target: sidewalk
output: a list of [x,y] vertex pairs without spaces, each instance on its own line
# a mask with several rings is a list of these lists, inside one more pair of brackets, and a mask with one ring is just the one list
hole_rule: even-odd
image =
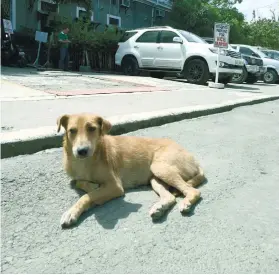
[[[83,112],[95,113],[108,118],[113,124],[112,134],[121,134],[142,128],[160,125],[183,119],[196,117],[228,111],[238,107],[278,99],[278,85],[267,85],[260,83],[253,85],[231,85],[223,90],[211,89],[205,86],[192,85],[184,82],[169,80],[156,79],[145,77],[131,77],[112,75],[81,74],[69,73],[58,73],[46,72],[27,75],[14,74],[1,76],[1,140],[2,158],[39,151],[39,150],[61,146],[61,134],[57,135],[56,126],[57,118],[62,115]],[[61,94],[67,93],[69,86],[76,96],[62,96]]]
[[49,97],[49,94],[45,93],[45,92],[20,85],[17,84],[10,81],[4,80],[6,79],[1,79],[1,90],[0,97],[1,101],[6,99],[7,98],[27,98],[31,99],[33,97]]
[[205,87],[203,90],[180,89],[171,91],[162,91],[146,93],[117,94],[107,95],[98,95],[87,97],[69,97],[42,99],[45,95],[39,100],[27,100],[3,101],[1,105],[2,121],[2,131],[19,131],[17,130],[49,126],[55,126],[57,117],[63,114],[85,112],[96,113],[106,117],[111,116],[127,115],[136,113],[147,112],[154,112],[162,110],[185,107],[191,107],[216,104],[226,104],[239,99],[250,99],[257,98],[263,94],[255,93],[246,93],[229,90],[214,90]]
[[91,112],[106,116],[115,116],[146,112],[158,111],[172,108],[190,107],[217,104],[225,104],[238,99],[250,99],[267,94],[276,95],[277,86],[253,85],[234,85],[224,90],[216,90],[203,86],[194,85],[179,81],[164,80],[147,77],[131,77],[116,75],[51,71],[41,72],[31,69],[6,68],[2,70],[1,83],[1,97],[2,131],[13,131],[48,126],[55,126],[57,117],[66,113]]

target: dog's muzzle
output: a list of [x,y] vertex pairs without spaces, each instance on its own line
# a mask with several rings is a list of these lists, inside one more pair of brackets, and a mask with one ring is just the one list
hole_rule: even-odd
[[81,158],[84,158],[88,156],[90,149],[89,151],[89,147],[79,147],[81,148],[77,148],[77,156]]

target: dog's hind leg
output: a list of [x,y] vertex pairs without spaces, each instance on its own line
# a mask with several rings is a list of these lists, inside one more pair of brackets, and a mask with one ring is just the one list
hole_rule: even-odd
[[193,204],[194,204],[199,200],[201,196],[201,192],[193,187],[193,185],[190,178],[189,183],[183,180],[183,178],[181,177],[177,168],[166,163],[162,162],[156,162],[151,165],[151,170],[154,175],[162,181],[171,186],[179,190],[185,197],[185,198],[180,202],[179,207],[180,212],[188,212]]
[[149,212],[150,216],[155,219],[160,218],[165,212],[171,208],[171,206],[175,204],[176,202],[175,196],[171,194],[168,190],[168,186],[163,182],[156,178],[152,178],[151,181],[151,185],[153,189],[158,195],[161,198],[158,202],[153,205]]

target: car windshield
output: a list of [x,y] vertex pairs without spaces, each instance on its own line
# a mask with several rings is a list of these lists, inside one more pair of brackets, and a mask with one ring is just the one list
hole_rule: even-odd
[[193,43],[197,43],[208,44],[207,42],[198,36],[192,33],[182,30],[178,30],[181,35],[189,42]]
[[261,58],[267,58],[267,55],[263,52],[259,50],[255,47],[252,47],[253,51],[258,54]]
[[264,51],[265,54],[270,58],[272,58],[276,60],[279,60],[279,52],[273,51]]
[[279,52],[274,52],[274,59],[279,60]]

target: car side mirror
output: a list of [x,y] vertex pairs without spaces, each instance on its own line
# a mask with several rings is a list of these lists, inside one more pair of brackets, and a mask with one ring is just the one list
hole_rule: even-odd
[[183,42],[182,38],[177,36],[178,37],[174,37],[173,40],[173,42],[183,44]]

